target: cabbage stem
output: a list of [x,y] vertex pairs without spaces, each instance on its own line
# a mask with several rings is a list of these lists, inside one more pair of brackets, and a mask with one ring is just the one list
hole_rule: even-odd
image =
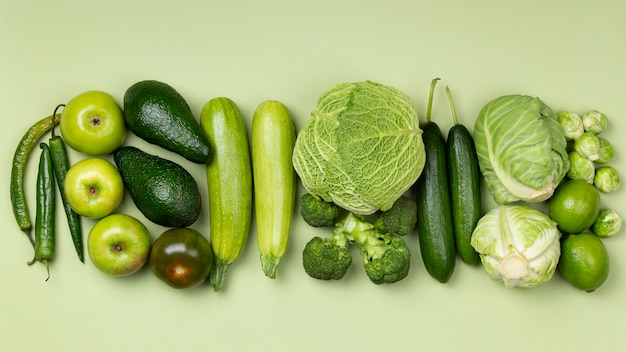
[[503,240],[502,244],[504,247],[503,249],[509,253],[500,259],[500,273],[507,279],[519,279],[524,277],[528,272],[528,264],[526,258],[517,251],[513,245],[513,235],[511,234],[511,230],[508,226],[507,216],[505,208],[501,207],[499,216],[501,220],[501,224],[505,224],[502,229],[503,235]]
[[502,259],[500,265],[500,270],[503,275],[508,279],[518,279],[522,278],[526,276],[528,272],[528,264],[525,258],[520,254],[516,251],[512,251],[503,258]]

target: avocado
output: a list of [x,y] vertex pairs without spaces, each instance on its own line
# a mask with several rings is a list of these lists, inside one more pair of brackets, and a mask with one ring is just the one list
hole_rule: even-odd
[[154,80],[146,80],[135,83],[126,90],[124,97],[124,117],[128,129],[138,136],[146,141],[178,154],[195,163],[202,164],[208,163],[212,157],[212,147],[185,99],[172,87],[165,83]]
[[148,219],[157,224],[168,227],[185,227],[191,225],[198,219],[201,208],[201,198],[197,183],[191,174],[182,166],[172,161],[145,152],[133,146],[126,146],[116,149],[113,153],[114,161],[119,171],[125,186],[138,210]]

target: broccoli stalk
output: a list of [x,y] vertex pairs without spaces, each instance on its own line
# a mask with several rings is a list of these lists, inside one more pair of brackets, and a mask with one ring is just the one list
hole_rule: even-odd
[[410,252],[404,240],[400,237],[390,233],[383,233],[377,230],[375,226],[353,213],[349,213],[343,220],[338,223],[334,233],[342,233],[353,243],[357,245],[363,258],[363,265],[366,273],[372,282],[376,284],[389,283],[393,283],[404,279],[408,274],[410,263]]

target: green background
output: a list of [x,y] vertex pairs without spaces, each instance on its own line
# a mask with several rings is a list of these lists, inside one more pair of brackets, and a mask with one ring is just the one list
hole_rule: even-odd
[[[298,129],[302,127],[320,94],[337,83],[369,79],[397,87],[411,96],[423,122],[431,78],[440,77],[432,116],[445,132],[453,124],[443,88],[450,85],[461,121],[471,129],[479,109],[490,100],[504,94],[537,95],[556,111],[570,110],[581,114],[595,108],[609,116],[611,127],[604,135],[617,147],[613,164],[624,176],[624,98],[626,94],[626,2],[619,0],[581,1],[448,1],[344,1],[340,0],[294,1],[0,1],[0,91],[2,170],[0,174],[3,233],[0,262],[3,271],[0,298],[0,351],[63,351],[198,350],[213,351],[427,350],[620,350],[626,342],[626,256],[626,234],[605,240],[611,259],[611,272],[605,285],[591,295],[574,289],[559,276],[537,289],[508,289],[488,278],[480,266],[470,267],[459,261],[450,283],[440,284],[427,274],[421,261],[415,235],[407,239],[413,249],[412,268],[406,280],[386,287],[372,284],[357,264],[341,282],[322,282],[308,278],[301,266],[301,249],[312,236],[325,233],[308,227],[296,215],[289,247],[274,281],[261,273],[254,227],[242,257],[231,267],[223,290],[217,293],[206,285],[179,292],[158,281],[147,268],[128,278],[113,278],[101,273],[88,261],[82,265],[76,258],[62,213],[58,215],[57,257],[52,264],[49,282],[43,265],[27,266],[33,251],[13,220],[8,193],[11,158],[19,139],[31,124],[52,113],[55,106],[88,89],[109,91],[120,103],[127,87],[140,80],[157,79],[172,85],[185,97],[196,115],[208,99],[225,95],[236,102],[249,123],[254,109],[265,99],[278,99],[290,109]],[[175,160],[189,169],[206,195],[204,169],[131,136],[125,142]],[[622,191],[602,196],[604,205],[626,215]],[[33,208],[36,161],[32,159],[27,171],[30,204]],[[128,196],[119,211],[140,216]],[[207,212],[192,227],[208,235]],[[165,229],[145,221],[154,238]],[[85,237],[93,221],[84,219]],[[85,156],[71,153],[72,163]]]

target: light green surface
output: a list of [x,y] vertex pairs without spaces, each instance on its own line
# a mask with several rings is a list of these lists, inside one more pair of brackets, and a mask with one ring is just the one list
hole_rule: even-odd
[[[4,269],[0,305],[0,351],[128,351],[132,350],[223,351],[392,351],[415,350],[548,351],[621,350],[626,342],[626,255],[626,234],[623,229],[616,237],[605,240],[613,266],[607,283],[592,295],[577,291],[558,276],[544,286],[532,290],[508,289],[488,278],[482,268],[465,266],[459,259],[452,280],[444,286],[428,276],[422,264],[414,235],[407,240],[413,249],[412,269],[404,282],[386,286],[372,285],[360,267],[354,264],[342,282],[321,282],[308,278],[301,267],[301,249],[316,232],[297,219],[289,249],[273,282],[262,275],[253,227],[245,254],[231,267],[223,290],[216,294],[207,286],[177,292],[158,281],[148,269],[128,278],[111,278],[97,271],[90,262],[78,263],[62,214],[58,213],[58,247],[48,283],[43,265],[27,266],[33,251],[13,220],[8,193],[11,156],[20,137],[33,122],[51,114],[55,106],[88,89],[106,90],[120,101],[127,87],[142,79],[159,79],[172,85],[186,98],[197,115],[206,100],[223,95],[235,100],[248,122],[256,106],[266,99],[278,99],[289,107],[300,129],[321,93],[336,83],[369,79],[397,87],[412,96],[423,122],[430,80],[441,76],[432,114],[445,132],[452,123],[443,87],[450,85],[461,121],[471,127],[480,107],[497,96],[514,93],[539,96],[556,111],[568,109],[582,114],[591,108],[603,111],[610,119],[611,126],[604,136],[616,144],[615,167],[625,175],[626,146],[621,131],[625,131],[626,61],[626,1],[339,1],[207,1],[0,1],[0,96],[3,126],[0,130],[3,151],[0,196],[4,203],[0,223],[5,225],[0,265]],[[131,137],[126,142],[177,160],[189,168],[206,194],[205,170]],[[622,192],[603,196],[604,205],[626,215]],[[208,235],[208,220],[205,214],[192,227]],[[35,185],[35,160],[28,165],[28,185]],[[128,197],[120,211],[138,214]],[[146,221],[154,237],[164,230]],[[29,201],[34,212],[34,187],[29,188]],[[84,219],[85,235],[93,222]],[[72,163],[83,157],[73,152]]]

